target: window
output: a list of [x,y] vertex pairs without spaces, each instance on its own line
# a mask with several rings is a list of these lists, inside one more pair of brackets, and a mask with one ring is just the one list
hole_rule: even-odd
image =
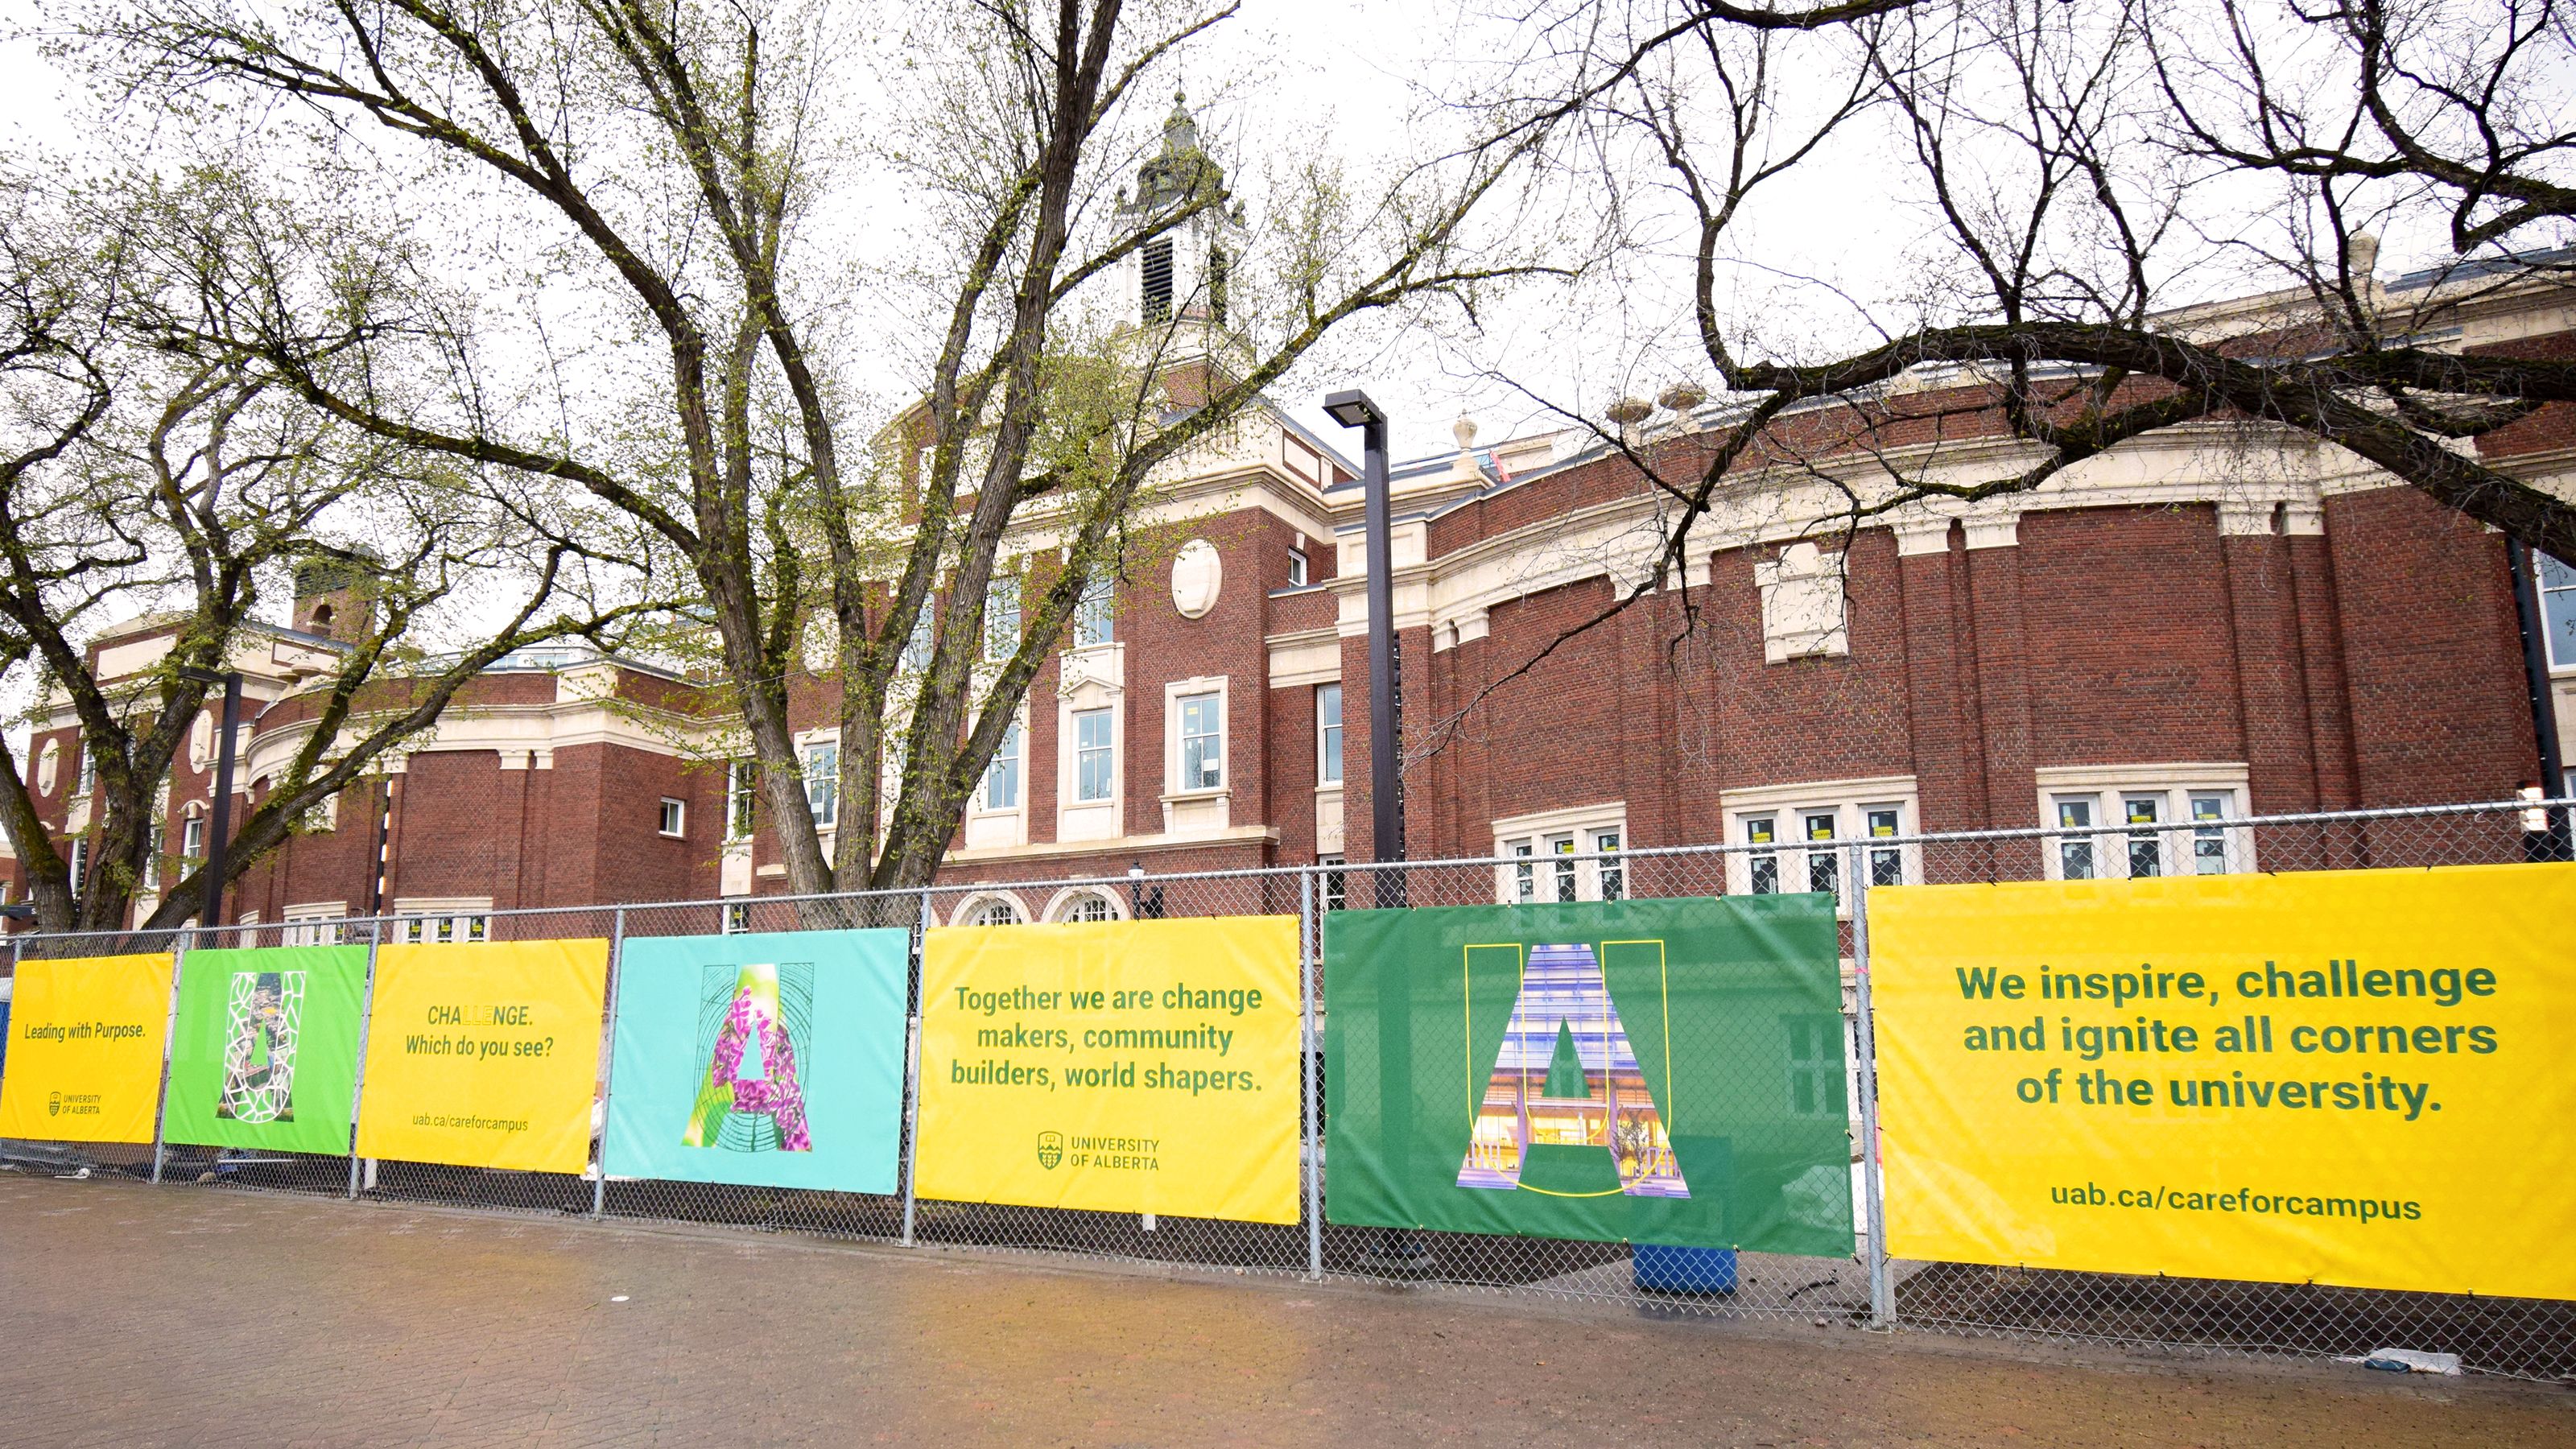
[[[1751,895],[1780,893],[1779,876],[1779,858],[1776,852],[1765,849],[1756,851],[1748,856],[1748,871]],[[1758,847],[1776,846],[1775,820],[1767,816],[1744,821],[1745,843]]]
[[[2162,874],[2162,850],[2160,837],[2154,830],[2134,830],[2127,836],[2127,855],[2128,873],[2132,878],[2154,877]],[[2162,798],[2150,795],[2128,797],[2123,800],[2124,820],[2131,826],[2153,826],[2158,823]]]
[[1209,316],[1216,323],[1222,325],[1227,321],[1230,277],[1230,258],[1222,248],[1211,247],[1208,257],[1208,298]]
[[2225,819],[2228,813],[2229,797],[2215,794],[2193,794],[2189,801],[2191,817],[2195,823],[2192,839],[2194,873],[2202,875],[2226,874],[2229,870],[2227,832],[2224,827],[2210,823]]
[[2535,551],[2533,555],[2536,566],[2546,630],[2548,661],[2552,668],[2576,667],[2576,570],[2552,557]]
[[1308,561],[1304,551],[1292,548],[1288,555],[1288,582],[1290,587],[1305,587],[1308,582]]
[[287,906],[282,914],[280,944],[286,946],[327,946],[341,944],[347,911],[345,901]]
[[1007,725],[1001,742],[987,768],[982,794],[982,808],[988,811],[1017,810],[1019,802],[1022,740],[1019,722],[1014,720]]
[[460,899],[398,899],[394,904],[395,922],[391,939],[404,944],[459,944],[484,942],[488,937],[489,899],[471,900]]
[[1098,580],[1088,586],[1077,602],[1074,619],[1073,644],[1079,649],[1109,644],[1115,641],[1114,580]]
[[1075,712],[1073,716],[1075,743],[1075,803],[1097,803],[1111,800],[1114,796],[1115,760],[1112,709],[1102,708]]
[[1568,903],[1625,899],[1627,891],[1626,867],[1616,855],[1625,842],[1624,802],[1496,820],[1495,854],[1503,859],[1496,867],[1497,899],[1507,904]]
[[452,946],[460,941],[482,941],[488,918],[483,915],[409,915],[394,926],[394,938],[409,946]]
[[1174,264],[1173,241],[1168,236],[1148,241],[1142,249],[1140,310],[1143,322],[1153,324],[1167,321],[1172,317],[1174,288]]
[[727,838],[734,841],[749,839],[754,832],[757,802],[755,762],[747,760],[736,760],[728,763],[726,785]]
[[933,650],[933,616],[932,601],[925,598],[907,639],[900,661],[900,667],[908,672],[919,673],[927,670]]
[[740,934],[750,931],[750,904],[746,901],[727,901],[722,908],[720,929],[723,934]]
[[92,795],[96,781],[96,762],[95,751],[84,741],[78,746],[77,761],[78,770],[73,799],[84,799]]
[[1180,773],[1177,787],[1182,791],[1218,789],[1223,783],[1222,697],[1217,694],[1201,694],[1180,697]]
[[1340,784],[1344,781],[1343,758],[1343,691],[1340,683],[1318,685],[1315,696],[1318,746],[1318,783],[1322,785]]
[[678,838],[684,836],[685,816],[685,801],[664,796],[659,802],[659,833],[666,837]]
[[1347,871],[1330,868],[1345,865],[1346,857],[1340,854],[1318,856],[1318,866],[1328,867],[1322,872],[1321,881],[1322,904],[1325,910],[1339,910],[1348,908]]
[[[1873,844],[1868,852],[1869,884],[1873,887],[1899,885],[1904,882],[1903,851],[1899,846]],[[1864,820],[1867,835],[1873,841],[1889,840],[1901,835],[1900,812],[1895,806],[1865,809]]]
[[181,856],[186,863],[193,864],[204,861],[206,853],[206,839],[207,819],[199,815],[190,815],[182,821]]
[[1104,893],[1094,890],[1074,892],[1058,905],[1054,919],[1067,923],[1097,923],[1113,921],[1120,918],[1117,907]]
[[1846,1119],[1848,1115],[1843,1045],[1844,1021],[1838,1016],[1817,1014],[1782,1017],[1788,1045],[1788,1111],[1795,1117]]
[[156,825],[150,828],[147,851],[144,859],[140,888],[147,892],[157,891],[159,886],[167,836],[163,827]]
[[988,589],[985,617],[985,659],[989,662],[1008,660],[1017,650],[1020,643],[1021,618],[1020,579],[1015,575],[1003,574],[993,578]]
[[[2057,841],[2061,878],[2069,880],[2092,879],[2095,874],[2094,856],[2095,842],[2091,836],[2063,836]],[[2061,798],[2056,803],[2057,826],[2066,830],[2085,830],[2093,826],[2093,802],[2088,798]]]
[[1720,798],[1729,818],[1728,836],[1742,847],[1727,863],[1728,890],[1752,894],[1814,892],[1835,896],[1838,912],[1851,909],[1859,888],[1901,885],[1921,880],[1921,846],[1905,842],[1915,825],[1914,782],[1911,777],[1878,777],[1725,791]]
[[74,839],[71,843],[67,865],[69,891],[75,897],[79,896],[84,886],[89,857],[89,843],[86,837]]
[[2065,880],[2154,878],[2177,874],[2214,875],[2255,870],[2251,829],[2229,823],[2246,815],[2246,770],[2242,764],[2213,764],[2044,767],[2037,771],[2041,817],[2060,833],[2048,837],[2042,861],[2048,877]]
[[1807,890],[1840,896],[1840,854],[1833,846],[1836,839],[1836,812],[1804,813],[1804,838],[1810,845],[1807,854]]
[[805,786],[811,813],[817,829],[833,829],[837,820],[839,762],[837,741],[809,743],[805,749],[804,766]]
[[1024,922],[1025,917],[1016,901],[1007,895],[993,894],[970,897],[959,913],[959,924],[974,926],[1016,925]]

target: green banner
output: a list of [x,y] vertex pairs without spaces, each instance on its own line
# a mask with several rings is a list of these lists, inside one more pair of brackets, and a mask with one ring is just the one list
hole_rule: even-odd
[[349,1153],[358,1040],[366,985],[367,949],[360,946],[188,950],[181,961],[178,1004],[164,1112],[164,1136],[170,1142],[337,1155]]
[[1335,1223],[1715,1247],[1839,1257],[1852,1254],[1851,1128],[1833,900],[1820,894],[1330,913],[1326,920],[1327,1218]]

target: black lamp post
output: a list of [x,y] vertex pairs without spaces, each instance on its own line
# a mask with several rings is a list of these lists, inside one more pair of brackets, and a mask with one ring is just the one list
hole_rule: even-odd
[[207,846],[201,926],[210,929],[221,924],[220,920],[236,758],[235,745],[244,676],[236,671],[218,672],[185,666],[178,673],[194,682],[223,685],[217,773]]
[[[1339,425],[1363,429],[1363,474],[1366,535],[1373,855],[1378,862],[1402,862],[1406,857],[1403,813],[1397,765],[1400,721],[1400,669],[1392,623],[1391,538],[1386,416],[1364,392],[1353,388],[1328,395],[1323,408]],[[1395,1276],[1423,1276],[1435,1267],[1433,1255],[1401,1228],[1388,1228],[1362,1261],[1373,1270]],[[1374,904],[1382,910],[1406,905],[1406,884],[1402,870],[1375,870]]]
[[[1352,389],[1331,393],[1323,403],[1326,413],[1343,426],[1363,429],[1369,661],[1373,857],[1381,863],[1406,859],[1402,802],[1397,768],[1400,722],[1400,669],[1392,624],[1391,548],[1386,416],[1363,391]],[[1375,904],[1382,909],[1405,905],[1405,883],[1402,871],[1375,871]]]

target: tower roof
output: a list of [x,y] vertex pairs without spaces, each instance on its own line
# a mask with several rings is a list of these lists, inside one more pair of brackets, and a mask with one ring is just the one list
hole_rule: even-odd
[[1195,120],[1186,105],[1185,91],[1175,89],[1173,109],[1164,121],[1162,148],[1139,167],[1135,196],[1122,210],[1137,212],[1159,211],[1180,203],[1203,188],[1223,195],[1224,171],[1201,147]]

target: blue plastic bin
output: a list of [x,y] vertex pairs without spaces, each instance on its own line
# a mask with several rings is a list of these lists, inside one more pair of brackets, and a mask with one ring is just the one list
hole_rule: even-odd
[[1737,1255],[1734,1249],[1667,1245],[1635,1244],[1632,1248],[1633,1283],[1638,1290],[1669,1293],[1732,1294],[1737,1287]]

